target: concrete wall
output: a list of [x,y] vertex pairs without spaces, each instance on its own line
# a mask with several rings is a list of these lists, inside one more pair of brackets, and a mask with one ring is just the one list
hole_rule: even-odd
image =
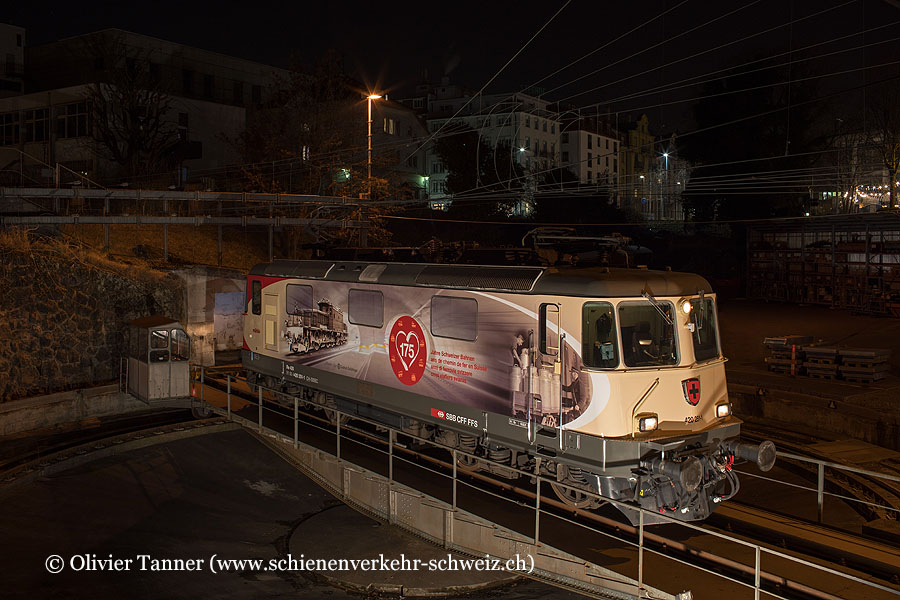
[[[185,318],[182,322],[192,341],[192,361],[207,366],[215,365],[215,350],[236,350],[241,348],[243,339],[242,319],[235,318],[234,303],[235,296],[229,294],[244,294],[246,282],[244,274],[239,271],[209,267],[193,267],[175,271],[174,274],[184,282],[186,313]],[[218,317],[219,326],[217,331],[217,296],[220,302]]]
[[733,402],[736,415],[746,421],[778,426],[818,435],[829,434],[836,436],[861,440],[871,444],[900,451],[900,415],[896,408],[896,397],[890,392],[874,391],[849,398],[826,398],[795,392],[759,388],[754,386],[731,383],[729,387],[729,395]]

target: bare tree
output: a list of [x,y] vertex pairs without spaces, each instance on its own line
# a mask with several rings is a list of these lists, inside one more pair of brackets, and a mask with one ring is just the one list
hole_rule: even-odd
[[890,206],[893,209],[898,207],[896,186],[897,177],[900,170],[900,85],[895,81],[881,87],[870,105],[871,128],[869,132],[871,144],[876,148],[883,165],[887,170],[889,178]]
[[870,166],[864,162],[868,148],[866,135],[857,129],[845,129],[843,119],[836,119],[836,125],[832,143],[833,151],[830,155],[835,171],[835,180],[838,196],[833,202],[832,213],[837,214],[851,212],[857,187],[862,183],[863,176],[867,174]]
[[122,177],[144,176],[164,170],[167,166],[165,156],[177,140],[178,133],[176,124],[170,120],[171,98],[161,87],[158,76],[152,72],[148,58],[140,49],[129,47],[121,36],[106,36],[86,50],[104,66],[104,80],[90,85],[86,94],[92,110],[93,151],[100,157],[118,165]]

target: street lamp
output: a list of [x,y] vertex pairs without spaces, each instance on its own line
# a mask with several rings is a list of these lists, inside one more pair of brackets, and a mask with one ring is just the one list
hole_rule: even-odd
[[[383,96],[373,93],[367,96],[368,108],[368,122],[367,157],[367,172],[368,176],[367,183],[367,201],[370,202],[372,195],[372,104],[373,100],[379,99]],[[360,244],[363,248],[367,247],[367,232],[364,226],[361,232],[360,239]],[[364,207],[364,220],[368,219],[368,207]]]
[[368,180],[368,199],[371,200],[371,195],[372,161],[372,101],[379,99],[383,96],[376,94],[371,94],[367,96],[368,106],[368,145],[367,154]]

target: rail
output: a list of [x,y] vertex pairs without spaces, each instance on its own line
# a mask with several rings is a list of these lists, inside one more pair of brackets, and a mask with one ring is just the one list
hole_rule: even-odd
[[[309,427],[334,436],[334,456],[342,461],[342,441],[363,446],[387,458],[387,478],[395,482],[395,461],[408,463],[450,480],[450,503],[454,511],[458,508],[459,487],[463,486],[534,511],[533,540],[535,545],[542,543],[542,518],[565,522],[631,547],[637,555],[636,591],[639,598],[646,598],[650,587],[645,585],[645,557],[649,554],[710,574],[752,591],[754,600],[767,597],[791,600],[798,597],[837,600],[838,596],[763,568],[764,561],[771,561],[773,566],[793,575],[801,568],[813,570],[807,577],[818,585],[825,581],[839,581],[861,585],[870,592],[884,592],[900,598],[900,590],[765,546],[663,515],[652,514],[682,529],[682,533],[665,537],[647,529],[645,525],[646,510],[578,488],[578,493],[639,513],[637,528],[616,523],[615,534],[574,519],[568,515],[583,515],[588,513],[567,507],[542,492],[549,484],[568,489],[576,489],[540,474],[539,462],[533,471],[510,466],[430,440],[389,428],[386,440],[378,440],[387,450],[364,440],[377,440],[373,434],[344,423],[345,417],[384,430],[385,424],[362,416],[328,408],[331,424],[324,419],[308,418],[300,412],[299,407],[319,409],[324,408],[313,402],[256,384],[255,402],[233,390],[233,383],[240,380],[227,373],[224,404],[220,406],[209,401],[206,368],[196,365],[198,389],[192,389],[192,394],[205,408],[290,444],[296,449],[300,443],[300,426]],[[534,491],[526,494],[534,500],[530,504],[484,489],[460,478],[458,463],[460,456],[475,464],[495,465],[534,483]],[[450,473],[421,465],[397,454],[397,434],[424,446],[444,450],[452,456]],[[740,547],[754,556],[750,564],[734,558],[723,558],[708,551],[693,547],[682,541],[693,536],[710,536],[722,542]],[[292,422],[293,430],[287,434],[265,422],[267,413]],[[808,459],[812,462],[838,469],[846,466]],[[691,598],[690,591],[674,597]],[[248,408],[254,419],[247,418]]]

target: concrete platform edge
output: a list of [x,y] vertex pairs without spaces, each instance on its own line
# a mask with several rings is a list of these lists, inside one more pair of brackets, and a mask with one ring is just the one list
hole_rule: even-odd
[[[258,433],[256,426],[248,422],[248,428],[260,441],[349,506],[366,515],[388,523],[448,550],[475,557],[482,557],[486,554],[503,559],[512,558],[516,555],[532,555],[535,569],[525,576],[595,597],[619,600],[638,600],[637,582],[607,569],[543,544],[535,545],[532,539],[489,522],[475,515],[452,507],[436,499],[344,461],[302,443],[295,449],[291,439],[272,433]],[[644,585],[641,596],[675,600],[676,596]],[[442,594],[451,594],[452,590],[444,588]],[[392,594],[401,586],[392,586]]]

